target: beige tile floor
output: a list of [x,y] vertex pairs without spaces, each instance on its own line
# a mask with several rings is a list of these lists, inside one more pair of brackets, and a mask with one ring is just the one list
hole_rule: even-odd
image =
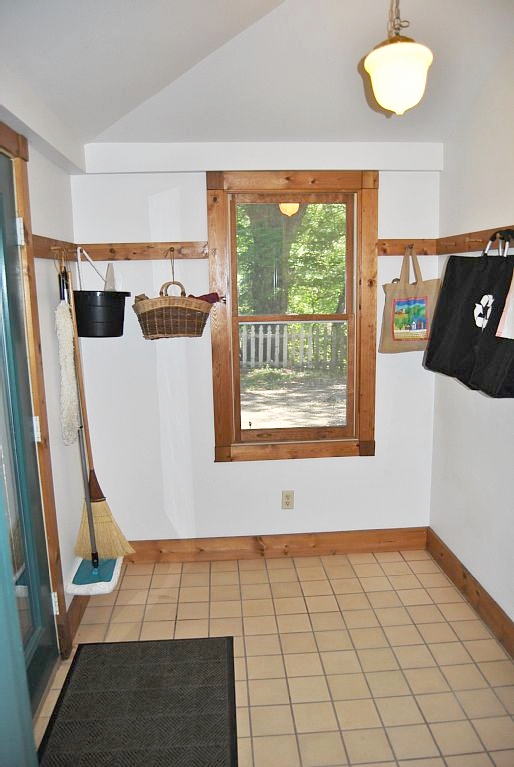
[[[426,551],[413,551],[285,559],[126,566],[117,592],[91,599],[78,631],[75,642],[117,641],[234,635],[239,767],[477,767],[514,767],[514,663]],[[35,724],[36,740],[41,737],[71,661],[62,662]]]

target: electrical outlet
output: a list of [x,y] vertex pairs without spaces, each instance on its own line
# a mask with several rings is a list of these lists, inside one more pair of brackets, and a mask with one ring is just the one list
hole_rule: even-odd
[[289,510],[294,509],[294,490],[282,490],[282,509],[286,509]]

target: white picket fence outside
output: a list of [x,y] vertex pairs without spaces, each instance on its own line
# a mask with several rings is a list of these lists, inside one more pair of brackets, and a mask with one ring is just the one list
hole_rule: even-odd
[[302,322],[294,323],[281,322],[277,323],[240,323],[240,365],[242,369],[249,369],[263,367],[298,369],[326,370],[337,367],[346,366],[347,332],[346,322]]

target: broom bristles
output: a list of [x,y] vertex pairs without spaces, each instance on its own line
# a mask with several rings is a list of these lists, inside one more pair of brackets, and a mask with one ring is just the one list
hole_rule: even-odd
[[[103,500],[91,502],[97,550],[100,559],[108,559],[121,557],[135,552],[123,534],[113,517],[107,502]],[[76,555],[84,559],[91,557],[91,545],[86,504],[84,504],[81,523],[75,548]]]

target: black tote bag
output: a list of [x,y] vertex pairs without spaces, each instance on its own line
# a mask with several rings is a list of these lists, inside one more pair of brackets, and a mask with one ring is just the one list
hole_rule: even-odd
[[482,331],[480,339],[476,348],[475,361],[469,381],[470,388],[478,389],[492,397],[502,398],[514,397],[514,339],[497,337],[496,334],[514,272],[514,255],[499,259],[504,262],[499,266],[499,276],[494,295],[494,300],[488,322]]
[[427,369],[453,376],[472,389],[479,389],[493,397],[505,397],[514,396],[514,340],[497,338],[495,334],[512,278],[514,263],[514,256],[489,256],[488,251],[493,241],[493,237],[480,257],[449,256],[433,321],[431,333],[424,359],[424,365]]

